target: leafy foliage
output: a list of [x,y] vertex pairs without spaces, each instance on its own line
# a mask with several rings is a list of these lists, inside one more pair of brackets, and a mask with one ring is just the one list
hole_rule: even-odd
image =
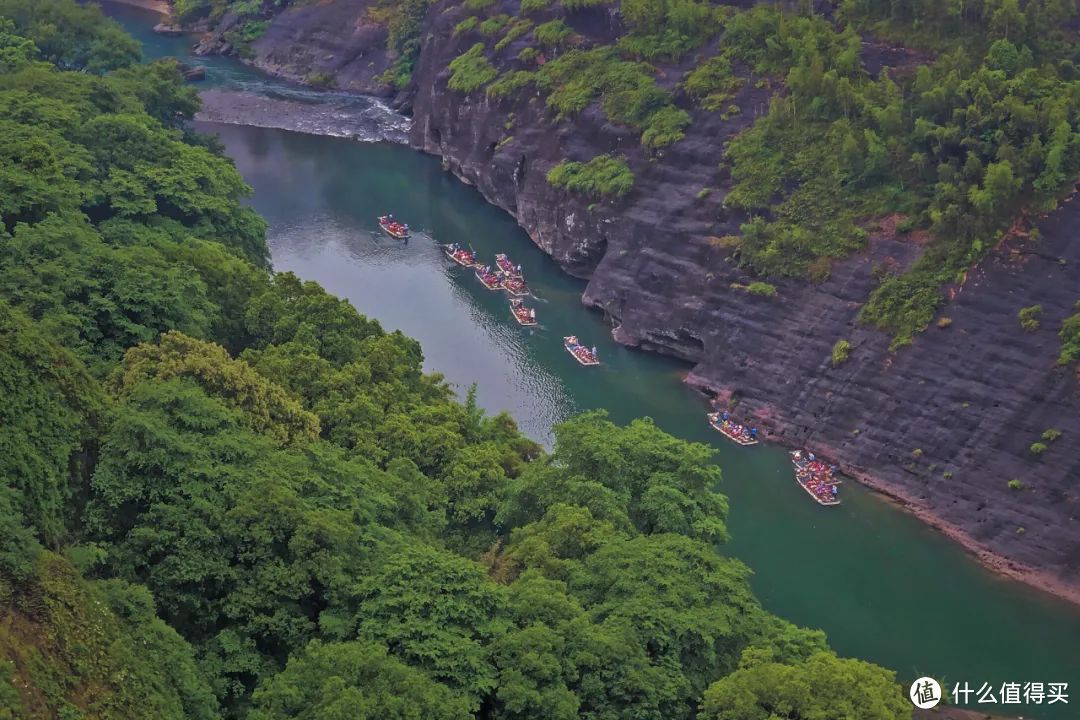
[[639,62],[621,60],[613,47],[600,46],[590,50],[570,50],[543,66],[537,73],[538,86],[549,92],[547,105],[558,111],[560,117],[581,112],[598,95],[606,115],[614,122],[642,130],[642,142],[646,147],[657,148],[682,138],[682,131],[689,123],[689,115],[673,106],[670,94],[658,87],[648,66]]
[[572,29],[568,27],[562,19],[555,19],[537,26],[534,32],[534,36],[538,42],[547,47],[558,47],[562,45],[570,38],[574,35]]
[[[736,186],[726,199],[729,205],[769,214],[745,225],[739,260],[762,274],[825,278],[832,261],[862,247],[865,237],[859,219],[898,212],[916,217],[938,239],[907,274],[885,278],[861,312],[862,320],[895,333],[894,348],[907,343],[932,321],[946,283],[957,281],[966,267],[979,260],[1024,204],[1049,209],[1080,167],[1080,154],[1073,152],[1080,109],[1071,73],[1053,64],[1035,65],[1031,49],[991,16],[959,14],[991,25],[988,44],[941,55],[937,61],[897,80],[886,73],[871,79],[858,64],[859,36],[853,23],[835,25],[818,16],[784,18],[776,8],[758,7],[725,20],[725,55],[749,64],[757,72],[782,75],[790,92],[787,97],[774,98],[768,114],[729,145]],[[724,69],[721,62],[686,81],[699,98],[724,84]],[[885,2],[843,2],[842,18],[883,17]],[[905,10],[898,23],[941,15],[943,5],[922,8],[914,15]],[[1033,2],[1024,25],[1028,28],[1047,22]],[[960,16],[940,22],[959,30]],[[1052,41],[1034,44],[1041,53],[1055,46]]]
[[[15,55],[38,57],[62,69],[100,74],[131,65],[141,58],[140,45],[115,23],[104,18],[98,6],[79,6],[67,0],[1,0],[0,5],[0,17],[10,22],[6,31],[0,25],[0,31],[23,38],[14,51]],[[11,51],[5,51],[6,65],[10,66]],[[37,48],[38,54],[29,52],[30,44]]]
[[1040,304],[1022,308],[1017,315],[1020,325],[1024,330],[1029,332],[1037,330],[1040,326],[1040,322],[1038,318],[1043,314],[1043,308]]
[[620,198],[632,189],[634,178],[627,165],[621,160],[608,155],[600,155],[585,163],[564,161],[554,167],[548,172],[547,179],[550,184],[594,198]]
[[768,718],[778,720],[795,720],[812,717],[826,717],[838,720],[898,720],[911,717],[911,708],[907,699],[897,692],[893,674],[857,661],[841,659],[829,653],[816,653],[803,663],[792,665],[773,663],[767,653],[747,652],[743,657],[740,669],[711,686],[706,692],[700,717],[707,720],[761,720]]
[[1080,360],[1080,301],[1074,306],[1075,312],[1064,320],[1059,335],[1061,342],[1061,348],[1058,360],[1059,364],[1065,365]]
[[[104,407],[104,396],[83,365],[72,353],[57,344],[23,315],[0,300],[0,390],[6,400],[0,410],[0,477],[5,479],[4,507],[15,517],[21,515],[46,545],[56,546],[63,538],[74,495],[80,490],[82,466],[71,463],[90,443]],[[13,542],[21,539],[23,532],[16,526],[10,530]]]
[[254,710],[247,716],[252,720],[283,720],[300,717],[320,718],[347,717],[363,720],[466,720],[473,717],[464,701],[445,686],[434,681],[424,672],[391,657],[381,645],[358,641],[330,644],[313,641],[303,652],[292,659],[285,670],[271,679],[254,693]]
[[745,82],[733,72],[731,54],[721,54],[708,59],[687,73],[682,83],[687,93],[696,99],[704,109],[712,111],[720,109]]
[[495,79],[498,73],[484,54],[484,44],[476,43],[467,51],[450,62],[451,75],[448,84],[451,89],[466,93],[473,92]]
[[837,368],[849,359],[851,351],[851,345],[849,341],[845,339],[841,339],[836,341],[832,349],[831,356],[832,365]]

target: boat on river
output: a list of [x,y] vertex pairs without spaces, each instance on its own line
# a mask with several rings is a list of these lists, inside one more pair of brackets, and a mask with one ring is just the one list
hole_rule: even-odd
[[507,275],[504,272],[503,276],[502,287],[511,295],[517,297],[521,297],[529,295],[530,291],[523,278]]
[[468,268],[472,268],[476,266],[478,257],[474,250],[463,248],[456,243],[452,243],[442,246],[445,254],[451,260],[459,265]]
[[503,280],[501,275],[497,272],[493,272],[488,265],[483,267],[476,267],[475,272],[476,276],[485,287],[490,290],[499,290],[502,286]]
[[797,483],[819,504],[825,506],[839,505],[841,501],[838,497],[838,486],[841,482],[836,476],[836,467],[828,465],[815,457],[813,453],[796,450],[791,452],[791,457]]
[[501,253],[496,255],[496,264],[500,270],[504,272],[508,277],[515,278],[522,278],[523,276],[520,266],[516,266],[508,257],[506,254]]
[[595,366],[600,364],[595,349],[590,349],[581,344],[576,336],[564,336],[564,346],[569,353],[583,366]]
[[734,422],[727,413],[714,412],[707,415],[710,425],[730,440],[742,446],[750,446],[758,444],[757,432],[756,428],[749,428],[742,424]]
[[520,325],[528,327],[537,325],[535,310],[526,307],[523,301],[519,299],[514,298],[510,300],[510,306],[513,314],[516,320]]
[[395,239],[405,239],[409,237],[409,230],[408,225],[395,221],[392,215],[387,215],[378,217],[378,221],[381,229]]

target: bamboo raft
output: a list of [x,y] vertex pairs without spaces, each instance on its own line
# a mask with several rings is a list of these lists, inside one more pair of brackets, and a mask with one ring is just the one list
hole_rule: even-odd
[[[596,366],[601,364],[594,354],[579,343],[576,336],[564,336],[564,346],[569,353],[583,366]],[[583,351],[586,357],[583,357],[579,351]]]
[[505,253],[496,254],[496,266],[511,278],[521,278],[522,274],[508,257]]
[[528,327],[538,325],[535,316],[535,312],[526,307],[521,300],[510,300],[510,306],[513,314],[516,320],[520,325]]
[[[842,504],[832,489],[841,482],[828,471],[813,471],[812,466],[813,462],[803,455],[801,451],[796,450],[791,452],[792,463],[795,469],[795,480],[820,506],[833,506]],[[811,487],[810,483],[815,483],[823,488],[831,488],[824,497]]]
[[[725,423],[729,421],[721,421],[719,413],[711,413],[707,416],[711,427],[721,433],[730,440],[742,446],[750,446],[758,444],[759,440],[755,437],[745,438],[731,430]],[[738,427],[745,427],[740,425]]]
[[498,274],[492,272],[484,273],[479,267],[475,271],[476,276],[485,287],[490,290],[497,290],[502,288],[502,280]]
[[388,216],[379,216],[378,221],[381,229],[394,239],[407,239],[410,234],[405,225],[391,221]]
[[523,280],[519,277],[508,276],[503,279],[502,285],[503,289],[507,291],[510,295],[517,297],[523,297],[530,294],[530,290]]
[[458,248],[455,250],[451,250],[451,246],[445,244],[443,247],[444,254],[451,260],[457,264],[464,267],[469,268],[475,267],[474,257],[474,253],[463,248]]

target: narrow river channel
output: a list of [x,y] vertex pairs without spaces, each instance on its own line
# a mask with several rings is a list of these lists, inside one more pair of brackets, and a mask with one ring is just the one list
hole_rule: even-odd
[[[563,274],[508,216],[442,170],[438,160],[390,143],[368,143],[249,126],[200,123],[199,130],[216,134],[254,191],[251,203],[267,219],[274,267],[314,280],[390,329],[399,329],[422,342],[428,370],[440,372],[462,392],[476,382],[479,402],[490,411],[509,410],[527,434],[547,442],[552,424],[584,409],[605,408],[617,422],[648,415],[671,434],[714,446],[724,477],[722,489],[731,499],[729,552],[754,568],[754,590],[769,609],[797,623],[824,629],[837,652],[869,659],[895,669],[903,680],[930,673],[951,683],[1068,682],[1073,695],[1069,705],[1010,707],[979,705],[980,709],[1038,718],[1080,717],[1080,608],[989,573],[956,545],[875,495],[846,482],[839,508],[819,508],[796,484],[785,452],[775,447],[736,448],[705,425],[705,402],[680,382],[686,365],[615,345],[603,320],[581,306],[582,283]],[[435,243],[471,244],[485,259],[504,251],[524,266],[540,325],[530,331],[514,323],[504,294],[486,291],[471,273],[448,263]],[[199,60],[209,66],[211,84],[318,103],[315,92],[289,88],[229,60]],[[154,14],[108,3],[105,9],[145,43],[146,56],[185,55],[189,40],[160,38],[149,33]],[[603,366],[583,369],[562,349],[561,337],[569,333],[598,348]],[[390,212],[412,225],[414,236],[405,244],[380,234],[375,216]]]

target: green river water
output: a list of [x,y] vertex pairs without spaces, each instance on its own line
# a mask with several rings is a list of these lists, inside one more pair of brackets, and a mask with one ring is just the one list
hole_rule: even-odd
[[[462,391],[476,382],[479,402],[490,411],[510,410],[527,434],[547,442],[552,423],[585,409],[604,408],[619,422],[646,415],[676,436],[713,445],[724,476],[722,489],[731,499],[729,552],[754,568],[753,588],[768,609],[799,624],[823,628],[838,652],[888,665],[905,681],[926,673],[951,683],[1069,682],[1070,705],[977,706],[985,710],[1033,718],[1080,718],[1080,608],[988,572],[960,548],[874,494],[847,482],[842,489],[843,505],[820,508],[796,485],[786,454],[780,447],[734,447],[706,425],[704,400],[681,384],[686,365],[616,345],[601,318],[580,305],[583,283],[567,276],[535,246],[511,218],[442,170],[438,160],[389,143],[368,143],[245,126],[202,123],[199,129],[216,134],[254,191],[251,203],[267,220],[274,267],[317,281],[390,329],[399,329],[422,342],[428,370],[441,372]],[[541,326],[529,331],[514,323],[504,294],[485,290],[470,272],[449,264],[435,243],[469,244],[492,263],[495,252],[505,252],[524,266]],[[198,60],[209,67],[211,84],[317,101],[313,92],[285,87],[227,59]],[[106,9],[145,42],[147,56],[184,55],[189,40],[160,38],[149,33],[154,14],[110,4]],[[569,333],[598,348],[603,366],[583,369],[562,349],[561,337]],[[415,234],[406,244],[380,234],[375,217],[389,211],[410,224]]]

